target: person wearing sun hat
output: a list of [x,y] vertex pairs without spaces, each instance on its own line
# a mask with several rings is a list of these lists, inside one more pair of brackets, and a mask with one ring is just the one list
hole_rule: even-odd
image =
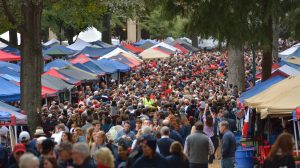
[[35,131],[34,136],[35,137],[31,140],[30,140],[29,144],[28,144],[30,148],[35,149],[33,150],[37,151],[36,144],[37,144],[37,140],[39,137],[46,136],[46,133],[45,135],[44,131],[42,127],[38,126]]
[[143,155],[134,162],[132,167],[134,168],[147,167],[163,168],[167,168],[168,166],[166,159],[158,153],[156,152],[157,144],[156,139],[151,135],[147,134],[142,137],[142,145]]

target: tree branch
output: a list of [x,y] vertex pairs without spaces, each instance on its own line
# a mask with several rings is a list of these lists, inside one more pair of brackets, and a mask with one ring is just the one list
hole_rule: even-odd
[[0,42],[4,43],[8,45],[17,49],[21,50],[21,49],[20,45],[15,45],[4,39],[0,37]]
[[8,20],[11,24],[15,26],[16,22],[16,20],[10,11],[8,7],[7,2],[6,0],[2,0],[2,4],[4,11],[5,14]]

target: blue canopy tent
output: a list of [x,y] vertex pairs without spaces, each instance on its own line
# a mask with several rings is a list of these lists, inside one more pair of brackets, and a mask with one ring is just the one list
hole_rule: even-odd
[[105,71],[103,70],[98,66],[92,62],[90,61],[87,62],[83,64],[77,63],[72,65],[82,70],[98,75],[104,75],[105,73]]
[[0,61],[0,68],[3,67],[7,67],[14,70],[18,72],[20,72],[20,65],[7,62]]
[[285,79],[284,77],[280,76],[276,76],[274,77],[269,79],[263,82],[259,83],[256,85],[251,89],[241,94],[240,98],[239,99],[240,102],[243,103],[245,99],[251,98],[252,97],[262,92],[267,89],[271,86]]
[[20,50],[10,46],[7,46],[7,47],[0,49],[3,51],[17,55],[20,55]]
[[99,46],[99,47],[103,48],[107,48],[114,47],[114,46],[109,44],[102,41],[101,41],[97,40],[99,41],[90,42],[90,44]]
[[108,53],[114,50],[116,47],[103,48],[91,47],[86,47],[82,50],[81,54],[82,53],[91,58],[95,58],[96,59],[107,54]]
[[7,67],[1,67],[0,70],[0,74],[7,74],[11,76],[18,77],[20,77],[20,72],[18,72],[14,70]]
[[108,74],[112,74],[118,71],[118,69],[112,65],[108,64],[107,63],[100,60],[94,61],[95,65],[96,63],[97,65],[98,66],[102,69]]
[[100,64],[112,67],[113,68],[120,72],[128,72],[130,69],[131,68],[127,65],[117,61],[110,59],[105,58],[95,61],[99,64]]
[[13,83],[1,77],[0,78],[0,100],[3,101],[8,102],[19,101],[20,99],[20,87]]
[[[21,111],[20,109],[5,103],[0,101],[0,113],[2,113],[2,116],[7,117],[7,113],[9,116],[8,115],[9,119],[9,120],[7,120],[8,122],[11,119],[10,116],[13,115],[16,117],[16,123],[20,125],[27,124],[27,116],[19,112]],[[0,121],[4,121],[5,118],[1,118],[0,116]]]
[[61,59],[57,59],[45,65],[44,70],[45,71],[47,71],[51,69],[52,68],[61,68],[66,66],[73,65],[69,62]]
[[0,109],[0,122],[9,122],[10,121],[10,117],[12,115],[8,112],[2,111]]
[[154,44],[158,44],[158,42],[154,40],[148,39],[143,39],[145,40],[141,40],[133,44],[136,46],[139,46],[145,44],[146,42],[150,42]]
[[20,81],[20,77],[8,75],[9,74],[0,74],[1,77],[9,81],[21,82]]

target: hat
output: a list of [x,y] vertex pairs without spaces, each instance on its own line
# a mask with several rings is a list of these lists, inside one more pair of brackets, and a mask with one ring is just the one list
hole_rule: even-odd
[[37,141],[36,140],[37,144],[42,144],[43,141],[47,139],[47,138],[43,136],[36,139],[38,140]]
[[143,144],[147,145],[148,146],[154,151],[156,150],[156,139],[151,135],[147,134],[143,136],[142,135]]
[[26,148],[24,144],[20,143],[18,144],[16,144],[13,149],[13,153],[22,152],[26,152]]
[[38,128],[40,129],[36,129],[34,135],[41,136],[45,135],[44,131],[42,130],[44,129]]
[[26,131],[22,131],[19,136],[19,140],[21,141],[25,141],[28,140],[26,141],[30,140],[30,136],[28,132]]

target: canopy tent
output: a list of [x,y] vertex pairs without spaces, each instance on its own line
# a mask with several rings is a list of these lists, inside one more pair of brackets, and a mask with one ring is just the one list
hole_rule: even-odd
[[173,52],[177,52],[176,51],[180,52],[182,51],[177,48],[173,46],[163,42],[162,42],[160,43],[159,43],[149,48],[151,48],[162,47],[167,49]]
[[131,52],[137,54],[141,53],[143,50],[142,48],[137,47],[130,44],[126,44],[122,46]]
[[170,44],[176,40],[172,37],[167,37],[164,41],[164,43]]
[[75,51],[70,49],[65,47],[66,46],[59,45],[58,46],[54,46],[44,51],[46,55],[48,55],[54,57],[63,57],[71,55],[73,55],[77,52]]
[[279,71],[280,71],[289,76],[293,76],[300,75],[300,70],[294,68],[287,65],[284,65],[282,66],[276,70]]
[[167,48],[161,46],[157,46],[159,47],[152,48],[158,50],[166,54],[171,55],[177,53],[174,51],[170,50]]
[[[274,72],[279,68],[281,67],[277,64],[275,63],[273,63],[272,66],[272,74]],[[262,77],[262,72],[260,72],[256,74],[256,79],[261,79]]]
[[80,69],[73,66],[66,66],[68,67],[64,67],[60,69],[58,69],[58,72],[64,75],[66,75],[78,80],[83,81],[89,81],[98,80],[97,75],[90,73],[86,71]]
[[81,70],[94,74],[101,76],[105,75],[105,71],[104,71],[97,65],[92,62],[88,61],[90,62],[87,62],[87,64],[83,64],[77,63],[72,65],[75,66],[75,67],[80,69]]
[[189,50],[188,50],[182,46],[178,43],[174,44],[173,46],[179,49],[185,54],[189,52]]
[[18,76],[14,76],[6,74],[0,74],[1,77],[9,81],[13,81],[17,83],[20,83],[20,77]]
[[107,58],[111,58],[113,56],[117,55],[121,53],[122,54],[124,54],[129,57],[140,62],[142,62],[142,60],[138,58],[135,54],[128,52],[118,47],[119,48],[116,48],[102,57],[98,58],[100,59]]
[[158,43],[153,43],[148,41],[138,47],[143,48],[141,49],[145,50],[152,47],[153,46],[157,44]]
[[20,61],[21,59],[21,57],[7,52],[3,51],[0,50],[0,61]]
[[118,71],[118,69],[112,65],[108,64],[109,62],[98,60],[93,62],[102,69],[108,74],[112,74]]
[[13,76],[20,77],[20,72],[18,72],[8,67],[1,67],[0,70],[0,74],[7,74]]
[[291,116],[292,111],[294,111],[296,107],[298,107],[300,103],[300,76],[292,76],[272,86],[266,90],[257,95],[245,100],[245,104],[253,108],[256,108],[259,113],[261,113],[261,118],[263,119],[269,116],[282,116],[287,115]]
[[123,72],[128,72],[130,69],[131,68],[127,65],[117,61],[110,59],[103,58],[105,59],[101,59],[96,61],[97,63],[105,65],[115,69],[118,71]]
[[261,82],[255,85],[254,87],[247,91],[241,94],[240,98],[239,96],[239,100],[242,104],[244,101],[244,100],[252,97],[262,92],[270,87],[275,84],[285,79],[285,77],[280,76],[276,76],[272,78],[270,78],[267,80],[263,82]]
[[0,42],[0,49],[2,49],[8,46],[7,44]]
[[85,54],[81,54],[77,56],[75,56],[77,57],[71,60],[68,61],[71,62],[73,64],[77,64],[78,63],[83,64],[90,61],[91,59],[84,55]]
[[294,64],[300,66],[300,58],[298,57],[293,57],[295,56],[291,57],[285,60],[286,62]]
[[41,89],[42,94],[41,92],[42,96],[43,97],[51,97],[56,96],[56,95],[58,91],[47,87],[46,86],[42,86],[42,91]]
[[112,45],[99,40],[96,41],[92,42],[90,42],[90,44],[98,46],[102,48],[106,48],[115,47]]
[[91,58],[98,58],[105,55],[106,54],[114,50],[115,48],[116,50],[116,47],[104,48],[103,48],[87,47],[83,49],[81,53],[82,53]]
[[58,91],[69,90],[73,88],[74,86],[75,85],[71,85],[67,83],[61,79],[55,77],[47,74],[43,74],[41,78],[42,82],[42,86],[46,86],[45,87],[53,89]]
[[215,48],[218,47],[219,41],[211,38],[207,39],[199,39],[199,42],[198,47],[202,49],[208,49],[210,50]]
[[88,27],[86,30],[82,31],[77,35],[79,36],[74,36],[73,38],[74,42],[76,38],[79,38],[83,40],[84,41],[88,42],[92,42],[97,41],[102,39],[102,33],[98,31],[95,27]]
[[179,44],[191,52],[195,52],[199,50],[198,48],[194,47],[189,43],[185,40],[181,39],[177,39],[172,43],[173,47],[175,44]]
[[137,66],[139,65],[137,65],[133,62],[132,61],[131,59],[127,57],[120,53],[120,54],[110,57],[110,59],[111,59],[115,61],[121,62],[121,63],[125,64],[131,68],[133,68]]
[[44,67],[44,71],[47,71],[53,68],[54,68],[58,69],[66,66],[73,65],[69,62],[61,59],[55,59],[55,60],[51,62],[46,64]]
[[66,75],[64,75],[60,73],[55,69],[50,69],[50,70],[42,74],[47,74],[52,76],[63,80],[70,84],[77,85],[79,85],[81,81],[78,80],[70,77]]
[[20,55],[20,50],[10,46],[8,46],[6,47],[1,49],[1,50],[12,54],[19,55]]
[[170,57],[170,55],[158,50],[154,48],[150,48],[150,49],[145,50],[141,53],[139,55],[144,59],[159,59],[163,58],[162,59]]
[[136,46],[140,46],[148,42],[149,42],[155,45],[155,44],[159,43],[155,40],[147,39],[143,39],[133,44]]
[[20,72],[20,66],[19,65],[7,62],[0,61],[0,68],[3,67],[7,67],[18,72]]
[[299,57],[300,57],[300,43],[293,45],[291,48],[287,49],[286,50],[279,53],[279,57],[284,60],[289,59],[289,58],[294,56]]
[[[0,112],[10,113],[8,114],[10,115],[14,115],[16,118],[16,124],[20,125],[24,125],[27,124],[27,116],[19,112],[21,111],[20,109],[5,103],[0,101]],[[1,118],[0,120],[3,121]]]
[[46,48],[51,48],[52,47],[61,44],[59,43],[61,42],[56,39],[52,39],[48,41],[44,43],[43,42],[43,46]]
[[13,83],[1,77],[0,78],[0,100],[3,101],[8,102],[19,101],[20,99],[20,87]]
[[91,46],[91,44],[85,41],[80,39],[81,38],[77,38],[77,40],[72,44],[66,47],[72,50],[80,51],[87,47]]
[[[0,35],[0,39],[1,38],[7,41],[10,41],[9,35],[9,31],[6,31],[6,32]],[[18,45],[22,44],[21,43],[21,34],[19,33],[17,33],[17,37]]]

